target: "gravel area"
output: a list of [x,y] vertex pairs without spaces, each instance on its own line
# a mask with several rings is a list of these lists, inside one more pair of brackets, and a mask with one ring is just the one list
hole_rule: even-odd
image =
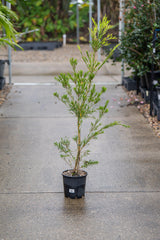
[[[137,107],[141,114],[145,117],[147,122],[150,126],[152,129],[154,133],[157,137],[160,137],[160,121],[157,120],[157,116],[150,116],[150,104],[145,103],[144,99],[142,98],[140,94],[138,95],[137,96],[136,91],[127,91],[128,98],[127,99],[127,106],[132,106],[130,105]],[[126,91],[125,88],[124,90]]]
[[8,95],[11,89],[11,86],[10,86],[6,84],[2,90],[0,90],[0,105],[2,105],[7,98]]
[[[66,46],[54,49],[55,50],[47,50],[49,51],[43,50],[36,50],[18,51],[12,50],[12,62],[55,62],[68,62],[71,57],[75,58],[79,61],[83,61],[81,60],[81,56],[76,44],[67,44]],[[80,46],[83,53],[87,50],[90,51],[92,50],[88,44],[81,44]],[[7,51],[6,49],[2,49],[1,51],[1,55],[7,55]]]

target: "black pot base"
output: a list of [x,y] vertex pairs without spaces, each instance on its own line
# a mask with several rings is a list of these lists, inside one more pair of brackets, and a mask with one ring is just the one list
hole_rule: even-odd
[[73,199],[78,198],[83,198],[81,197],[85,196],[85,184],[80,186],[76,187],[73,188],[73,187],[66,184],[64,184],[64,193],[65,197]]

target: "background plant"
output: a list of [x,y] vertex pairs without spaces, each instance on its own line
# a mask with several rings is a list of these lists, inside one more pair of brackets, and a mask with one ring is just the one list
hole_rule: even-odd
[[69,1],[55,1],[51,0],[47,1],[41,0],[37,0],[33,1],[29,0],[28,1],[22,0],[17,0],[17,2],[15,6],[15,9],[19,17],[19,21],[17,27],[19,31],[24,32],[28,30],[34,30],[39,29],[39,31],[37,31],[29,35],[24,36],[25,40],[27,36],[27,41],[50,40],[57,39],[61,37],[62,37],[63,33],[67,32],[69,28],[68,23],[68,17]]
[[[15,5],[13,9],[15,10],[19,18],[19,20],[16,29],[21,32],[25,32],[27,30],[33,30],[38,29],[40,30],[33,33],[27,34],[23,36],[23,40],[32,41],[47,41],[57,39],[61,39],[65,32],[70,39],[76,39],[76,29],[77,25],[76,20],[76,5],[70,4],[72,0],[50,0],[46,1],[42,0],[17,0]],[[103,16],[107,13],[113,24],[118,23],[119,8],[119,4],[118,0],[101,0],[101,16]],[[79,8],[80,31],[80,35],[81,39],[88,40],[88,27],[89,25],[88,20],[89,2],[88,0],[84,0],[84,4],[82,4]],[[94,0],[93,11],[93,18],[97,20],[97,0]]]
[[[134,70],[137,75],[142,76],[146,74],[147,72],[151,71],[152,59],[152,54],[153,50],[152,47],[153,33],[155,28],[159,28],[160,16],[160,0],[148,0],[150,1],[142,0],[128,0],[126,3],[124,16],[125,22],[125,30],[122,35],[121,44],[122,56],[126,61],[129,67]],[[157,52],[155,59],[154,57],[154,62],[155,70],[159,69],[160,65],[160,59],[159,44],[157,40],[156,44]]]
[[[14,20],[12,19],[17,20],[17,15],[11,10],[7,7],[2,4],[2,1],[0,1],[0,36],[0,45],[7,45],[7,44],[13,47],[18,44],[15,43],[16,39],[16,33],[17,35],[16,29],[15,31],[12,21]],[[12,1],[7,1],[13,3],[15,3]]]
[[[88,70],[89,71],[84,72],[81,70],[77,71],[77,60],[72,58],[70,61],[73,70],[73,74],[67,73],[68,74],[61,73],[56,79],[62,86],[65,90],[65,94],[60,96],[56,91],[53,95],[58,98],[61,102],[65,104],[69,111],[76,117],[77,121],[77,134],[72,139],[76,145],[76,151],[75,155],[71,147],[70,140],[68,137],[62,138],[59,142],[55,142],[55,144],[58,148],[60,152],[60,156],[73,168],[72,164],[74,164],[74,173],[77,174],[80,167],[86,167],[90,165],[98,163],[97,161],[87,159],[87,158],[91,150],[86,149],[91,140],[96,139],[99,135],[104,133],[104,130],[110,127],[117,125],[121,125],[119,122],[115,121],[107,125],[103,125],[101,121],[105,114],[108,113],[108,105],[109,101],[107,99],[104,105],[99,105],[101,98],[102,94],[106,93],[106,88],[102,87],[100,91],[97,91],[93,80],[97,72],[104,64],[113,53],[117,46],[113,49],[103,62],[101,63],[96,60],[96,54],[99,49],[103,46],[107,46],[110,40],[114,38],[111,34],[107,33],[112,26],[105,16],[100,23],[100,28],[98,31],[98,27],[95,21],[93,20],[94,27],[91,31],[92,39],[92,46],[93,52],[89,53],[87,50],[85,56],[79,47],[80,52],[83,60]],[[92,120],[90,126],[88,130],[88,134],[82,139],[81,133],[84,119],[91,118]]]

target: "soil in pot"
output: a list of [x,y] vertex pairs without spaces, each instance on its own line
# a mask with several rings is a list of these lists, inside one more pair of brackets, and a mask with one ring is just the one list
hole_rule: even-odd
[[87,172],[86,172],[82,170],[77,173],[79,174],[73,175],[73,170],[67,170],[62,173],[63,179],[64,189],[64,193],[65,197],[68,197],[72,199],[79,198],[83,198],[81,197],[85,196],[85,190],[86,180]]

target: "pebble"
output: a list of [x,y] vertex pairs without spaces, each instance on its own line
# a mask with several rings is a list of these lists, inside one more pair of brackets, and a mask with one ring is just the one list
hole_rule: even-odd
[[[7,85],[1,90],[0,91],[0,105],[2,105],[6,99],[8,94],[10,91],[11,87]],[[1,116],[3,116],[2,113]]]
[[[138,100],[139,101],[139,105],[137,107],[141,114],[146,118],[148,123],[154,132],[156,136],[160,137],[160,121],[157,120],[157,117],[151,116],[150,115],[150,104],[146,104],[140,95],[136,95],[136,91],[134,92],[135,91],[131,91],[127,92],[127,93],[130,99],[132,95],[132,99],[136,101]],[[143,101],[143,105],[142,103]]]

